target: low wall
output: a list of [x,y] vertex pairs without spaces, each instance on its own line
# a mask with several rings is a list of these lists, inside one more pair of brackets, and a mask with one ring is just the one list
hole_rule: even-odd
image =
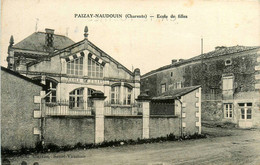
[[94,133],[95,128],[94,117],[90,116],[88,117],[75,118],[69,117],[54,117],[46,118],[45,123],[45,129],[44,138],[46,143],[53,143],[60,146],[70,145],[74,145],[80,142],[80,143],[85,144],[90,143],[94,143],[94,139],[95,131]]
[[142,123],[142,116],[105,116],[104,125],[105,126],[104,133],[105,141],[118,140],[124,140],[131,139],[135,140],[138,138],[142,138],[142,130],[143,132]]
[[167,134],[173,133],[175,136],[179,136],[180,131],[179,122],[179,118],[170,116],[169,117],[165,116],[151,116],[149,122],[149,128],[150,138],[154,138],[169,135]]

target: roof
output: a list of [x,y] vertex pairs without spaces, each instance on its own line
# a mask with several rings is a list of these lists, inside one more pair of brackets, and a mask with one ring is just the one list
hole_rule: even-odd
[[245,51],[252,50],[260,48],[260,46],[242,46],[236,45],[238,46],[226,47],[219,47],[219,49],[214,50],[210,52],[199,55],[186,60],[180,61],[173,64],[166,65],[155,70],[153,70],[141,76],[144,77],[145,77],[151,74],[167,69],[175,67],[192,62],[201,60],[202,59],[208,59],[210,58],[222,56],[230,54],[237,53]]
[[163,93],[162,95],[158,96],[152,98],[153,101],[166,100],[175,100],[177,98],[187,94],[201,87],[202,86],[192,86],[190,87],[185,87],[183,88],[170,90]]
[[[14,45],[13,48],[21,49],[26,50],[38,51],[42,52],[46,52],[45,47],[45,37],[46,33],[42,32],[35,32],[21,41]],[[59,50],[71,45],[75,43],[74,41],[73,41],[69,38],[65,36],[61,35],[54,34],[54,39],[53,41],[54,45],[54,49],[58,49]]]
[[27,77],[22,75],[17,72],[13,71],[2,66],[1,67],[1,71],[4,71],[10,74],[20,78],[24,80],[32,83],[39,86],[44,87],[45,87],[45,85],[37,82]]

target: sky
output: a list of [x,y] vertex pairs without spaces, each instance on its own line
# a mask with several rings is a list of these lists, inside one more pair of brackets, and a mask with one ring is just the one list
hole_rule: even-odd
[[[187,0],[181,1],[170,1],[166,0],[162,1],[128,0],[124,1],[118,0],[112,0],[108,2],[103,0],[98,1],[86,0],[24,0],[1,0],[1,66],[7,67],[6,59],[10,36],[13,35],[15,44],[37,31],[45,31],[45,28],[50,28],[55,30],[54,34],[68,35],[69,38],[76,42],[83,40],[84,27],[88,25],[89,33],[88,39],[104,51],[130,70],[133,68],[140,68],[142,75],[159,67],[170,64],[172,59],[187,59],[201,54],[201,38],[203,38],[203,52],[205,53],[214,50],[216,46],[233,46],[237,45],[252,46],[260,46],[260,1],[245,0],[219,1],[210,0],[204,1]],[[75,14],[122,14],[123,18],[116,18],[112,19],[98,18],[93,19],[87,18],[75,18]],[[127,14],[136,15],[143,15],[148,18],[125,18]],[[186,18],[168,18],[172,15],[177,17],[180,13],[188,17]],[[157,14],[169,16],[166,18],[157,18]]]

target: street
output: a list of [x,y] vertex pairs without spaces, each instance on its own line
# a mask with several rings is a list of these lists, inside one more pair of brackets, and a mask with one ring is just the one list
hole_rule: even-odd
[[207,133],[207,138],[203,139],[180,141],[156,143],[137,145],[133,145],[84,150],[76,150],[64,152],[39,154],[23,156],[16,156],[7,158],[11,161],[11,164],[20,164],[23,160],[29,164],[27,165],[37,162],[41,165],[55,165],[59,164],[64,165],[81,164],[79,165],[88,164],[93,164],[97,165],[102,164],[111,164],[115,165],[128,164],[134,164],[138,165],[142,164],[155,165],[165,165],[172,164],[176,165],[189,164],[222,164],[229,164],[233,165],[242,164],[260,164],[260,130],[255,129],[247,130],[238,129],[232,128],[232,129],[213,127],[203,127],[203,133]]

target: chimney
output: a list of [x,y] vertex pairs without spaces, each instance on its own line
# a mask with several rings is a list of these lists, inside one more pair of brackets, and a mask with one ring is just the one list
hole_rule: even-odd
[[179,61],[176,59],[172,59],[172,64],[176,63],[177,62]]
[[215,50],[219,50],[227,48],[226,46],[217,46],[216,45]]
[[53,48],[54,44],[53,42],[54,38],[54,31],[55,30],[46,28],[45,30],[46,34],[45,39],[45,44],[47,48],[48,49]]

